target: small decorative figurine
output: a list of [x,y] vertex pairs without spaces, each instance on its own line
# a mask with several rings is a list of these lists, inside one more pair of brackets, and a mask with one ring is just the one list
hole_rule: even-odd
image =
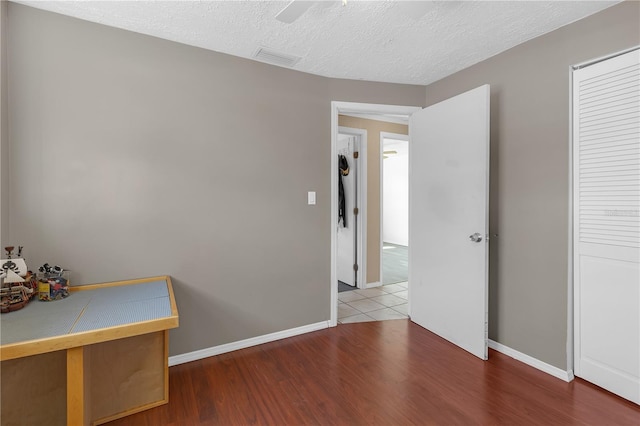
[[0,289],[0,312],[5,313],[21,309],[35,296],[37,285],[35,274],[28,270],[25,261],[21,258],[23,247],[19,245],[18,250],[17,257],[12,259],[14,247],[9,246],[5,248],[7,255],[7,259],[0,261],[1,266],[0,271],[3,277]]
[[7,258],[10,259],[11,259],[12,253],[14,249],[14,246],[8,246],[4,248],[7,253]]
[[52,266],[46,263],[39,267],[38,282],[38,286],[39,300],[44,301],[59,300],[69,296],[69,287],[68,272],[58,265]]

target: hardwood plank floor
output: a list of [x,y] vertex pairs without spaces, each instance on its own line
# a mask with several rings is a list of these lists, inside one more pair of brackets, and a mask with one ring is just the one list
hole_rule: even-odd
[[484,362],[407,320],[395,320],[348,324],[176,366],[170,368],[170,400],[169,404],[111,422],[110,426],[203,425],[236,425],[257,424],[280,425],[477,425],[558,425],[579,424],[602,425],[640,425],[640,407],[580,379],[566,383],[494,351],[490,351],[490,360]]

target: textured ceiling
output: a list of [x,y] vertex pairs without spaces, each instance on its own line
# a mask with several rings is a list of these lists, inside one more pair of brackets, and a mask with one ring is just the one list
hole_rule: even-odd
[[530,39],[580,19],[612,5],[619,1],[362,1],[349,0],[344,7],[341,1],[316,1],[299,19],[288,25],[274,18],[289,3],[266,1],[91,1],[17,1],[23,4],[99,23],[250,59],[259,46],[265,46],[281,52],[302,57],[293,69],[329,77],[426,85]]

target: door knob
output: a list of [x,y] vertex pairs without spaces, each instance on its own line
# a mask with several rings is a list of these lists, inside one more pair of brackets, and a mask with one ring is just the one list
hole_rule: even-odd
[[481,234],[477,233],[475,233],[469,236],[470,241],[475,242],[477,243],[482,241],[482,237]]

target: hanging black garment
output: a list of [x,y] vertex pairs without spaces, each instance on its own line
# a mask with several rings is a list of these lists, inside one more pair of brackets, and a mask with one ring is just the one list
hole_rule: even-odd
[[347,159],[344,155],[339,155],[339,197],[338,216],[339,214],[338,225],[342,219],[343,228],[347,226],[346,221],[346,204],[345,193],[342,178],[343,176],[347,176],[349,173],[349,165]]

